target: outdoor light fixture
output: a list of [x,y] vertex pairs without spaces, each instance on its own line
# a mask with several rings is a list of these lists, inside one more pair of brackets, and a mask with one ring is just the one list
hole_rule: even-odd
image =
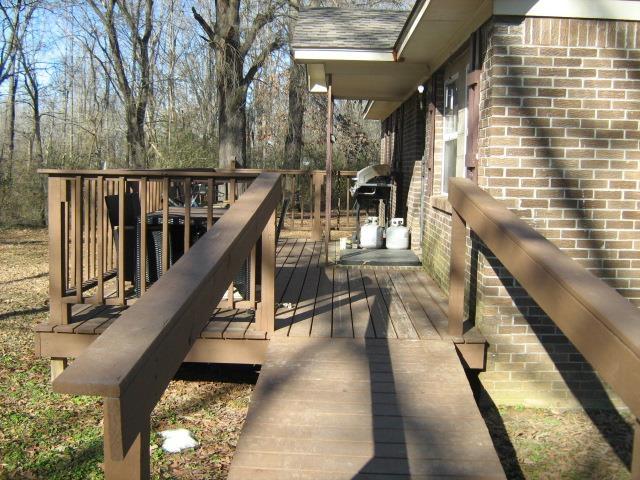
[[423,84],[419,84],[417,88],[419,99],[419,106],[420,110],[424,110],[425,106],[424,97],[425,88]]

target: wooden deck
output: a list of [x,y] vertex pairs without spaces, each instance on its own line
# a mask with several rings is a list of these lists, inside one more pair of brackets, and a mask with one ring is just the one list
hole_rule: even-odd
[[232,463],[229,480],[252,479],[398,479],[505,478],[486,426],[479,412],[453,344],[443,340],[389,339],[352,339],[276,338],[271,341]]
[[[447,298],[427,275],[419,268],[390,269],[378,267],[365,268],[324,265],[323,243],[300,239],[283,239],[277,246],[276,299],[278,304],[274,337],[364,338],[437,339],[448,339],[446,310]],[[111,305],[78,305],[73,308],[72,322],[66,325],[39,324],[35,331],[42,334],[65,334],[100,335],[122,311],[123,307]],[[204,339],[242,339],[267,340],[266,333],[253,329],[253,314],[251,310],[221,308],[215,311],[200,337]],[[467,342],[478,343],[484,340],[470,332],[466,337]],[[336,254],[332,248],[331,257]],[[131,297],[129,303],[136,302]]]
[[435,286],[430,278],[419,269],[398,270],[329,266],[323,264],[322,242],[291,239],[279,244],[276,285],[279,307],[276,313],[276,336],[358,338],[404,338],[439,339],[446,330],[446,317],[442,309],[446,307],[446,298]]

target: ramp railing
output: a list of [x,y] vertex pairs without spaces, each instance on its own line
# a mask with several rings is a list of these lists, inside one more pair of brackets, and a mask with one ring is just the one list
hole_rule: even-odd
[[606,382],[610,385],[630,409],[636,418],[632,465],[632,479],[640,479],[640,396],[640,311],[606,283],[590,273],[495,199],[469,180],[452,177],[449,184],[449,200],[453,208],[452,221],[449,309],[449,331],[454,336],[461,336],[464,325],[464,288],[466,261],[466,230],[470,228],[522,286],[528,294],[553,321]]
[[275,212],[282,195],[280,174],[262,173],[207,232],[142,296],[117,319],[86,351],[58,376],[52,386],[57,393],[100,396],[104,399],[104,466],[106,479],[140,479],[149,477],[149,448],[150,416],[152,411],[245,260],[254,247],[261,248],[261,289],[255,328],[269,332],[274,329],[275,294]]

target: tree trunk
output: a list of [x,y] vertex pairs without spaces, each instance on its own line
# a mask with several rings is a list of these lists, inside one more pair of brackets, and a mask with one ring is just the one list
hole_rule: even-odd
[[221,168],[230,168],[234,165],[244,165],[246,156],[246,89],[243,83],[243,73],[244,59],[238,53],[240,49],[240,0],[218,0],[216,4],[216,16],[218,29],[224,39],[223,47],[217,50],[216,61],[216,75],[218,98],[218,134],[219,138],[218,155],[218,163]]
[[[284,153],[284,161],[283,168],[288,169],[297,169],[301,168],[303,140],[303,129],[305,105],[306,83],[306,76],[305,67],[295,63],[293,50],[289,49],[289,59],[290,63],[289,70],[288,111],[288,117],[287,132],[285,140]],[[293,39],[293,32],[301,4],[296,1],[290,1],[290,13],[288,30],[289,44],[290,46]]]
[[295,64],[291,53],[289,72],[290,77],[289,82],[289,95],[288,118],[287,133],[285,141],[284,158],[284,163],[283,168],[288,169],[297,169],[301,167],[303,140],[303,129],[305,105],[306,81],[306,76],[304,66]]
[[9,84],[7,113],[6,136],[7,153],[6,156],[6,170],[4,173],[9,181],[11,180],[13,163],[15,148],[15,132],[16,110],[16,98],[18,79],[16,60],[14,56],[11,67],[11,74]]
[[[218,90],[219,97],[218,130],[219,143],[218,148],[218,163],[220,168],[232,168],[233,165],[241,166],[245,166],[246,160],[246,93],[238,92],[238,88],[226,90]],[[242,99],[237,97],[242,95]]]
[[246,114],[247,91],[256,74],[272,52],[280,48],[283,43],[281,36],[277,35],[269,44],[262,48],[245,74],[244,70],[246,58],[262,28],[276,18],[277,3],[270,6],[266,11],[256,15],[249,29],[244,31],[241,39],[240,0],[216,0],[216,19],[213,27],[192,7],[193,15],[207,35],[210,47],[216,51],[216,64],[215,68],[218,99],[218,165],[222,168],[228,168],[235,164],[245,166],[247,161]]

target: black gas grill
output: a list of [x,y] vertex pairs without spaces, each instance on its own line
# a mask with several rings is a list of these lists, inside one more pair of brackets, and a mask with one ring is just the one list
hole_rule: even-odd
[[[357,175],[354,179],[354,185],[349,189],[354,200],[354,205],[356,212],[357,225],[360,225],[360,210],[364,208],[367,213],[369,213],[370,208],[374,207],[377,216],[379,202],[384,200],[385,212],[385,222],[389,215],[389,200],[392,183],[392,179],[390,171],[390,166],[386,164],[380,164],[367,167],[358,171]],[[359,240],[359,227],[356,233],[356,240]]]

